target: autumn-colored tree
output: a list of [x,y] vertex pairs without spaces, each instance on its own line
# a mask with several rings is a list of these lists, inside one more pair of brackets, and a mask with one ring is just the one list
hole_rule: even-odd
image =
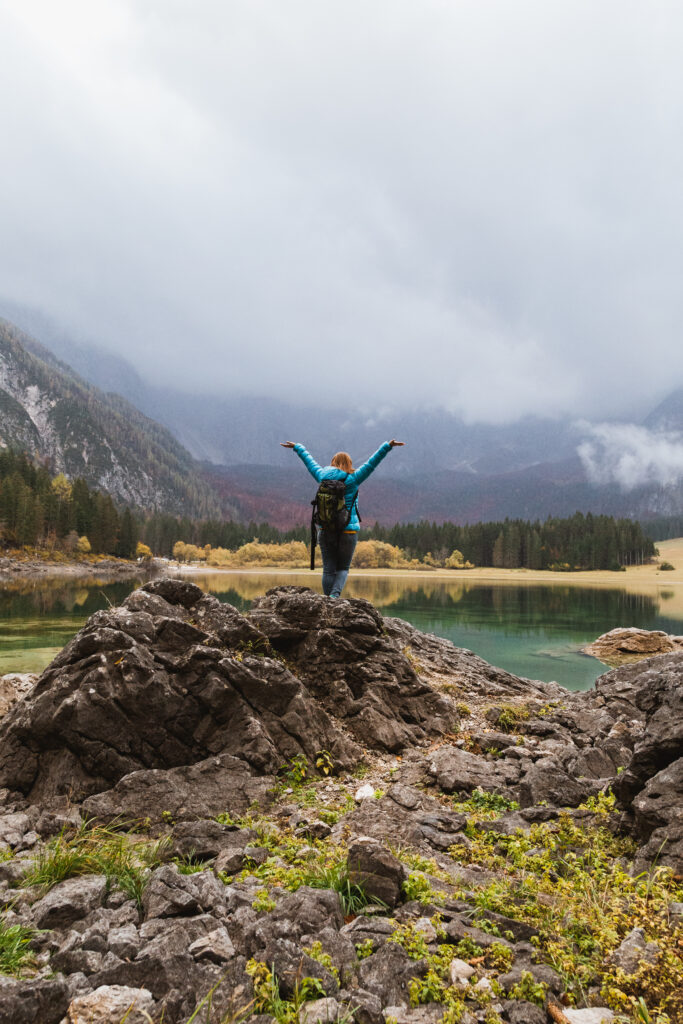
[[474,568],[474,564],[464,559],[463,553],[456,549],[451,554],[445,561],[445,567],[451,569],[470,569]]
[[52,488],[60,501],[67,501],[71,498],[72,490],[72,485],[64,474],[65,473],[60,473],[54,477],[51,484]]

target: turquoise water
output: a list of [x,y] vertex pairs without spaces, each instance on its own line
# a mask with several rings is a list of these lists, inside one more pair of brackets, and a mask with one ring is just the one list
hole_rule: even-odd
[[[484,582],[458,583],[390,578],[350,577],[347,595],[367,598],[377,605],[383,614],[401,617],[423,630],[448,638],[458,646],[469,648],[493,664],[524,677],[559,682],[570,689],[587,689],[606,668],[602,663],[580,652],[580,648],[615,626],[632,626],[683,633],[683,619],[672,591],[653,590],[651,594],[635,594],[621,588],[564,586],[489,584]],[[0,674],[12,671],[41,671],[95,610],[118,604],[138,584],[134,581],[100,585],[50,580],[0,590]],[[279,583],[309,583],[318,590],[319,578],[248,574],[198,576],[194,580],[206,591],[245,610],[254,598]]]

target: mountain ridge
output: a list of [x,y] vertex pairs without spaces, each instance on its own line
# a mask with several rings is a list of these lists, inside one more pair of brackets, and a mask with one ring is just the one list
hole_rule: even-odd
[[119,501],[141,508],[199,515],[218,514],[219,506],[214,493],[198,471],[192,458],[167,429],[146,416],[120,395],[103,393],[88,383],[35,339],[28,336],[6,320],[0,319],[0,443],[26,451],[34,457],[49,460],[56,472],[65,472],[70,478],[81,477],[89,484],[106,491]]

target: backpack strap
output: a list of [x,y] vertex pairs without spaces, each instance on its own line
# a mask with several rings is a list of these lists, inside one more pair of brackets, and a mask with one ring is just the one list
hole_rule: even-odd
[[315,519],[316,505],[316,500],[314,499],[311,503],[313,507],[311,519],[311,542],[310,565],[312,571],[315,567],[315,549],[317,540]]

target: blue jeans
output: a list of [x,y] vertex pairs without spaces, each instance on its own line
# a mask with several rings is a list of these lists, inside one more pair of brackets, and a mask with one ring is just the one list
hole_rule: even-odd
[[318,541],[322,555],[323,565],[322,585],[324,595],[335,598],[339,598],[347,579],[358,536],[357,532],[338,534],[334,532],[326,532],[319,528],[318,533]]

